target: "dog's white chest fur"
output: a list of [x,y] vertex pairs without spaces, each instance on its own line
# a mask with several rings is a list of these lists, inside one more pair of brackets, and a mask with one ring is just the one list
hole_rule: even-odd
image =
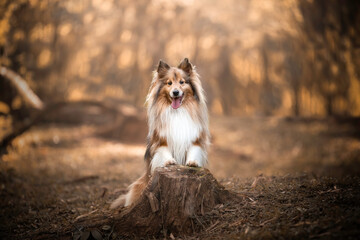
[[163,127],[160,132],[160,136],[166,138],[169,149],[172,155],[175,159],[178,164],[185,164],[186,156],[187,152],[192,145],[193,142],[197,140],[202,130],[201,124],[194,121],[189,113],[186,109],[181,107],[177,109],[174,109],[169,106],[163,113],[161,116],[162,125]]

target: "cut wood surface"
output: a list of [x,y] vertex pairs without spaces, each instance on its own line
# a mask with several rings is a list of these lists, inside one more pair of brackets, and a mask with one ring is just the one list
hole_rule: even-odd
[[147,187],[138,201],[128,208],[123,208],[108,216],[100,215],[89,218],[82,218],[75,224],[79,227],[84,228],[100,228],[104,225],[109,225],[113,226],[115,231],[123,235],[134,235],[138,236],[153,235],[166,232],[188,234],[194,231],[194,223],[197,217],[205,214],[213,209],[217,205],[233,201],[237,199],[236,195],[224,189],[207,169],[201,168],[194,168],[176,165],[157,169]]

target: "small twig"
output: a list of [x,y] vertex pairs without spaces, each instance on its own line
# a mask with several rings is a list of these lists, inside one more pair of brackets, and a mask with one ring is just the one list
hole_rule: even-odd
[[203,217],[205,214],[203,204],[204,206],[204,199],[205,195],[203,195],[201,205],[201,213]]
[[317,238],[326,236],[331,235],[331,232],[325,232],[323,233],[314,235],[310,235],[309,238]]
[[190,219],[192,227],[193,233],[195,233],[195,230],[193,220],[191,217]]
[[200,218],[199,220],[198,218],[195,214],[194,217],[192,218],[194,218],[199,222],[203,229],[205,229],[205,227],[201,221],[200,222]]
[[105,186],[103,189],[103,191],[100,197],[103,198],[104,198],[104,197],[108,190]]
[[272,218],[261,223],[260,222],[260,226],[263,226],[268,223],[276,219],[276,217],[275,217],[273,218]]
[[213,230],[214,227],[219,223],[220,223],[220,221],[216,221],[215,223],[210,226],[210,227],[205,230],[205,232],[209,232],[209,231]]
[[251,186],[252,189],[256,188],[257,184],[259,180],[266,179],[262,174],[258,176],[254,179],[254,180]]
[[76,221],[80,219],[88,216],[98,211],[98,209],[96,209],[90,212],[79,216],[75,218],[75,222]]
[[229,225],[229,227],[239,226],[239,225],[243,223],[243,222],[244,221],[240,220],[238,221],[237,221]]
[[331,190],[324,191],[320,191],[319,194],[321,195],[327,193],[334,193],[335,191],[335,193],[340,191],[340,189],[329,189]]
[[112,234],[114,230],[114,224],[111,229],[111,231],[107,237],[107,240],[109,240],[111,235],[112,235]]

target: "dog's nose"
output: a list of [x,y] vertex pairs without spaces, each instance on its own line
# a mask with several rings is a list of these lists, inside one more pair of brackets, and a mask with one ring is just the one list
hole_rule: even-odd
[[174,96],[178,96],[179,95],[179,91],[178,90],[174,90],[173,93]]

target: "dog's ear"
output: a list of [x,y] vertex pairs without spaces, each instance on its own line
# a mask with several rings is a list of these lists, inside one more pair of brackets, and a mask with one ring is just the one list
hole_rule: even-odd
[[183,70],[184,71],[188,74],[190,74],[191,73],[193,69],[192,65],[189,61],[188,58],[184,58],[179,65],[178,68]]
[[170,68],[170,66],[166,63],[164,61],[160,60],[158,66],[157,71],[159,75],[160,78],[165,76],[167,72]]

